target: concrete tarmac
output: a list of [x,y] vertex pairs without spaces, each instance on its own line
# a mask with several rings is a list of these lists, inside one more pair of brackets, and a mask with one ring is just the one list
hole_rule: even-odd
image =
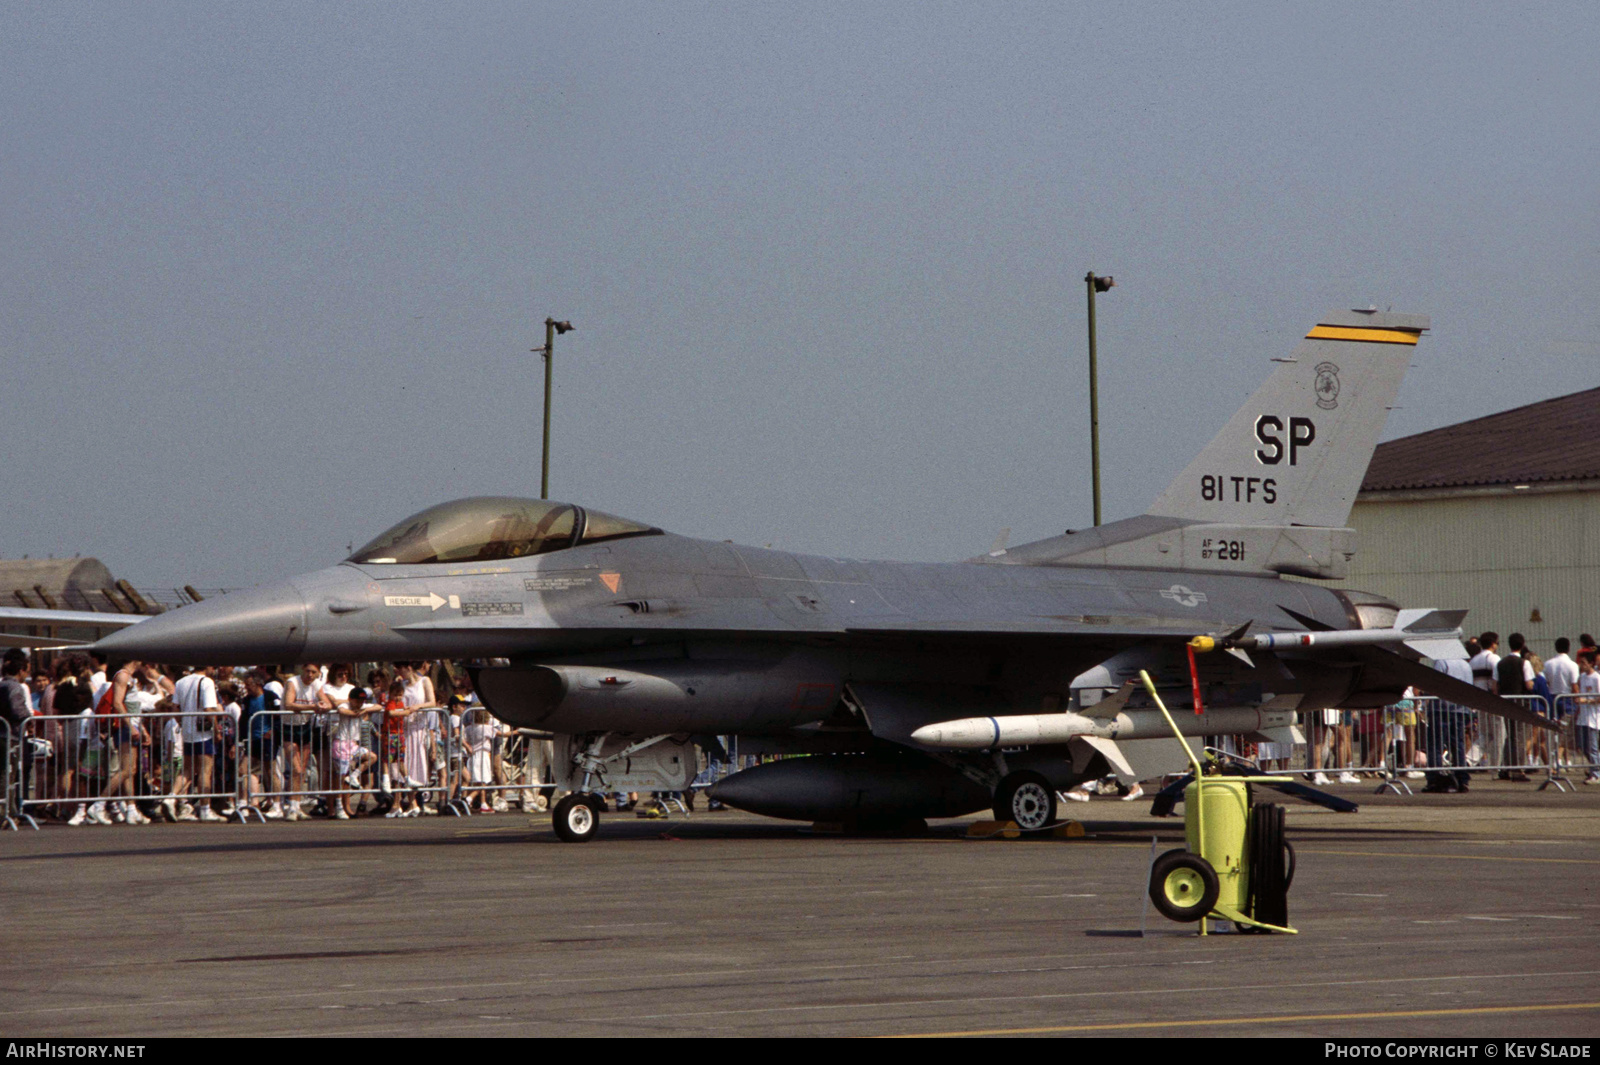
[[516,813],[460,819],[45,829],[0,835],[0,877],[7,904],[0,1035],[111,1038],[175,1035],[472,1036],[1017,1034],[1580,1037],[1600,1035],[1600,787],[1560,795],[1525,784],[1480,784],[1467,796],[1372,797],[1369,788],[1335,788],[1365,805],[1342,816],[1291,802],[1287,824],[1300,858],[1289,911],[1300,936],[1207,936],[1144,911],[1150,851],[1182,845],[1182,818],[1150,819],[1149,804],[1102,799],[1063,810],[1087,825],[1083,840],[965,840],[964,821],[936,822],[923,837],[841,838],[731,811],[652,821],[608,814],[594,843],[558,843],[545,816]]

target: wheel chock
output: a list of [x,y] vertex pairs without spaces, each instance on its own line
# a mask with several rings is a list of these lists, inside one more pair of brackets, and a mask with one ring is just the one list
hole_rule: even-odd
[[[968,839],[990,839],[994,838],[1019,839],[1026,833],[1013,821],[980,820],[968,824],[965,834]],[[1062,839],[1082,838],[1087,834],[1082,824],[1068,820],[1043,829],[1026,832],[1031,837],[1039,837],[1047,835],[1051,838]]]

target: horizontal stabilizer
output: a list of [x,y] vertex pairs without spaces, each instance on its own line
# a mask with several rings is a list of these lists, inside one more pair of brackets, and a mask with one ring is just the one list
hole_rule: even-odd
[[1349,652],[1363,661],[1367,668],[1366,681],[1374,686],[1390,685],[1398,689],[1410,686],[1442,700],[1497,715],[1518,723],[1552,731],[1560,729],[1558,723],[1528,710],[1522,706],[1390,651],[1374,646],[1348,648]]

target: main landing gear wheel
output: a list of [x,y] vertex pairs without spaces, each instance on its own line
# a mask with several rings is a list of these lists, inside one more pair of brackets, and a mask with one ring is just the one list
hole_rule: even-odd
[[1056,798],[1054,790],[1044,776],[1028,771],[1018,771],[1003,778],[995,794],[993,811],[997,821],[1014,821],[1022,830],[1035,830],[1045,828],[1056,820]]
[[1200,920],[1212,911],[1218,899],[1220,886],[1216,873],[1208,861],[1198,855],[1183,849],[1174,849],[1160,856],[1153,865],[1149,890],[1151,900],[1162,915],[1177,922],[1192,922]]
[[574,793],[566,796],[557,803],[553,812],[553,827],[559,838],[566,842],[587,842],[595,836],[599,823],[599,804],[596,797],[586,794]]

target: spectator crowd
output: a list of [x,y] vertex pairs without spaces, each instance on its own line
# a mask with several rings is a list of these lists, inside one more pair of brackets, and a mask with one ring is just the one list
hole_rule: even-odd
[[1541,767],[1552,771],[1582,766],[1585,784],[1600,784],[1600,649],[1588,632],[1580,635],[1576,655],[1567,636],[1554,640],[1555,654],[1547,661],[1532,651],[1522,633],[1512,633],[1502,645],[1499,633],[1488,631],[1466,642],[1467,659],[1437,660],[1433,667],[1453,679],[1521,702],[1532,713],[1562,727],[1550,730],[1478,713],[1446,698],[1427,698],[1429,692],[1410,690],[1399,703],[1381,709],[1320,711],[1308,723],[1308,762],[1315,784],[1327,784],[1335,772],[1340,783],[1358,783],[1363,772],[1384,776],[1400,772],[1413,779],[1427,778],[1425,792],[1467,792],[1473,772],[1492,772],[1499,780],[1528,781],[1527,770]]
[[19,751],[11,791],[30,811],[70,825],[224,820],[250,810],[269,820],[346,819],[359,816],[414,817],[439,813],[446,804],[462,804],[472,812],[545,809],[553,788],[548,783],[549,738],[508,726],[491,715],[475,695],[469,674],[455,663],[404,662],[369,668],[358,684],[351,664],[307,665],[292,673],[268,666],[248,669],[180,668],[132,660],[112,670],[95,654],[68,654],[47,671],[29,671],[26,654],[7,652],[0,675],[0,703]]

